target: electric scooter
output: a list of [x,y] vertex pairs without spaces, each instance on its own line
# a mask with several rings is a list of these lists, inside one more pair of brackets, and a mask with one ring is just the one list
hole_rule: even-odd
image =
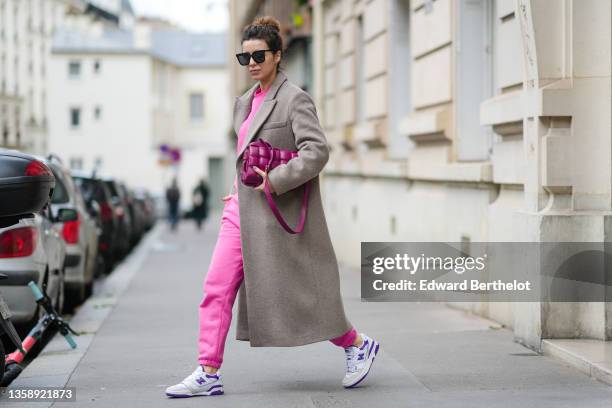
[[43,336],[46,331],[50,329],[57,328],[58,332],[63,335],[65,339],[73,350],[77,346],[71,334],[78,335],[61,316],[57,314],[47,293],[39,289],[35,282],[31,281],[27,284],[34,294],[37,303],[45,312],[39,321],[30,331],[22,343],[20,345],[17,336],[17,350],[4,358],[5,368],[0,382],[0,386],[7,386],[22,372],[23,368],[20,363],[22,363],[28,353]]

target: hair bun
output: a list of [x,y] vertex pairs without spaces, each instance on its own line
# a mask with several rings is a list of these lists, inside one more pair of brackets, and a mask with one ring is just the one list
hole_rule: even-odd
[[263,16],[265,17],[260,17],[254,20],[253,25],[260,26],[269,26],[279,32],[280,32],[280,23],[278,20],[271,16]]

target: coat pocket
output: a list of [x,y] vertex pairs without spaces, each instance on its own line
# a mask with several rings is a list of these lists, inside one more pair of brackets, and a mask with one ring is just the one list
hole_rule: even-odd
[[279,121],[275,122],[268,122],[264,123],[260,129],[261,130],[262,130],[285,127],[287,125],[287,121]]

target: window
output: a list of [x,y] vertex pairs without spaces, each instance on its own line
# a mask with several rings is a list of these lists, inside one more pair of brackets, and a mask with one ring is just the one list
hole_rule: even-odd
[[69,165],[71,170],[82,170],[83,168],[83,159],[80,157],[71,157],[69,161]]
[[101,62],[99,60],[95,60],[94,63],[94,73],[99,74],[101,70]]
[[80,77],[81,67],[81,63],[78,61],[70,61],[69,64],[69,77],[73,79],[79,78]]
[[389,57],[390,63],[388,69],[389,83],[394,85],[389,89],[388,117],[389,125],[389,139],[387,152],[389,157],[393,159],[400,159],[407,158],[414,144],[400,128],[400,124],[411,112],[411,89],[410,85],[411,75],[412,57],[410,45],[410,2],[406,0],[392,0],[390,4],[388,16],[391,22],[389,29],[389,37],[390,47],[393,51]]
[[103,158],[100,156],[96,156],[96,157],[94,161],[94,167],[95,169],[99,169],[102,168],[103,162]]
[[[59,204],[68,203],[70,199],[69,194],[64,184],[64,180],[54,171],[53,173],[55,177],[55,186],[53,190],[51,201],[52,204]],[[71,163],[72,165],[72,160]]]
[[157,76],[158,84],[158,90],[160,98],[164,99],[166,97],[167,87],[166,69],[165,65],[160,63],[158,66]]
[[101,118],[102,113],[102,109],[99,105],[94,108],[94,119],[96,120],[100,120]]
[[481,126],[479,116],[481,103],[492,96],[493,83],[492,74],[492,30],[490,22],[494,20],[493,2],[478,0],[480,1],[459,2],[456,10],[458,18],[457,32],[458,44],[455,48],[455,54],[456,68],[455,72],[456,100],[456,117],[462,119],[457,122],[457,134],[456,141],[457,157],[458,161],[478,161],[487,160],[489,156],[489,149],[492,144],[493,136],[490,128]]
[[361,123],[365,121],[365,110],[364,89],[365,85],[364,52],[363,16],[361,14],[357,19],[355,55],[355,90],[356,112],[356,123]]
[[192,121],[199,121],[203,119],[204,115],[204,97],[202,93],[191,93],[190,96],[190,117]]
[[81,108],[71,108],[70,111],[70,123],[72,128],[76,128],[80,127],[81,112]]

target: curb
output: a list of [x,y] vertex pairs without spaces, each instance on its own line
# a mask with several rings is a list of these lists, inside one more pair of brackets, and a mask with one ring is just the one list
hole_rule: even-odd
[[606,342],[602,340],[592,340],[583,339],[579,340],[542,340],[542,346],[543,354],[560,360],[572,367],[595,379],[608,385],[612,385],[612,361],[593,361],[594,358],[588,355],[584,350],[585,347],[593,346],[602,348],[604,354],[610,350],[612,353],[612,343]]

